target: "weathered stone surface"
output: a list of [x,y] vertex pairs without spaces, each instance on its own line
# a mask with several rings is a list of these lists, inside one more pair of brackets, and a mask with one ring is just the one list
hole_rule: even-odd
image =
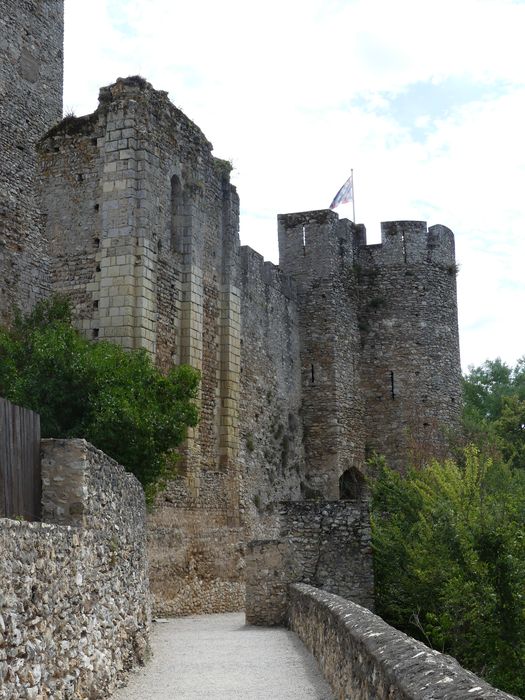
[[273,507],[274,524],[273,531],[280,539],[253,541],[248,544],[246,563],[246,619],[249,624],[285,624],[287,618],[288,588],[290,583],[303,582],[337,594],[372,609],[374,601],[374,587],[371,552],[371,532],[367,503],[347,501],[329,502],[307,501],[303,502],[280,502]]
[[195,510],[160,506],[150,517],[148,552],[150,563],[149,570],[154,611],[156,615],[188,615],[218,612],[234,612],[244,609],[244,529],[229,527],[222,513],[196,508]]
[[290,628],[297,633],[319,662],[323,674],[332,687],[337,698],[359,700],[374,698],[381,700],[464,700],[468,698],[494,700],[511,700],[512,696],[496,689],[460,666],[455,659],[432,649],[391,627],[369,610],[340,597],[304,584],[290,585],[288,617]]
[[0,518],[0,699],[7,700],[26,698],[52,698],[56,700],[105,699],[131,667],[145,659],[148,648],[150,613],[147,573],[144,493],[138,481],[122,467],[83,440],[46,440],[42,442],[44,523],[30,523]]
[[388,222],[382,224],[382,245],[363,247],[359,249],[357,280],[362,301],[359,310],[359,321],[361,328],[362,358],[359,388],[364,400],[364,423],[366,448],[385,455],[390,465],[402,471],[406,468],[408,454],[414,464],[421,464],[431,456],[446,456],[448,435],[458,428],[462,400],[456,292],[456,269],[453,232],[443,226],[427,227],[425,222]]
[[0,321],[4,322],[10,318],[15,306],[27,311],[50,290],[48,275],[48,251],[45,240],[38,196],[36,142],[62,115],[63,45],[63,0],[49,0],[45,2],[35,2],[31,0],[1,0],[0,9]]
[[246,562],[246,599],[245,614],[247,624],[271,626],[285,624],[287,617],[288,594],[287,593],[288,585],[297,578],[291,570],[290,561],[290,551],[287,543],[280,540],[256,540],[248,543]]

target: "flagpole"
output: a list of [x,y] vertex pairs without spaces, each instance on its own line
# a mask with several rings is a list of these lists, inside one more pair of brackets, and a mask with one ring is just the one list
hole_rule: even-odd
[[354,224],[356,223],[355,214],[355,183],[353,175],[353,168],[351,169],[352,185],[352,193],[353,213],[353,220]]

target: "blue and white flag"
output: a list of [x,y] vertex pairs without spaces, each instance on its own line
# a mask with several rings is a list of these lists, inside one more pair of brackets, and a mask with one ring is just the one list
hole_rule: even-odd
[[353,171],[348,179],[340,189],[337,193],[329,207],[330,209],[334,209],[340,205],[353,201]]

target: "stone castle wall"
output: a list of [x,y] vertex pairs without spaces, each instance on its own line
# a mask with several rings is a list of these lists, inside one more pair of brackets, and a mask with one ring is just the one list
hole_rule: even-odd
[[79,118],[66,118],[39,145],[43,173],[42,182],[47,220],[47,230],[54,261],[54,291],[69,293],[75,304],[79,325],[88,337],[116,342],[128,348],[144,348],[155,355],[163,370],[181,362],[190,364],[202,372],[201,419],[190,440],[188,467],[196,466],[192,487],[199,492],[199,469],[227,471],[236,446],[240,345],[238,271],[238,199],[228,180],[229,165],[211,156],[211,146],[199,129],[168,101],[166,93],[155,90],[139,77],[122,80],[101,90],[99,107],[94,114]]
[[150,613],[147,571],[144,493],[138,481],[122,467],[83,440],[43,440],[42,445],[43,523],[30,523],[0,518],[0,698],[35,698],[49,696],[74,699],[107,697],[132,666],[145,660],[148,648]]
[[63,44],[63,0],[0,0],[0,160],[0,321],[9,320],[16,306],[27,312],[36,302],[49,292],[48,267],[48,253],[43,234],[43,225],[38,198],[36,144],[38,139],[62,117]]
[[273,508],[274,523],[273,534],[276,539],[251,541],[248,546],[246,564],[246,619],[249,624],[266,625],[282,625],[288,622],[289,584],[302,582],[336,594],[372,609],[374,604],[374,586],[371,551],[371,532],[367,503],[345,500],[334,502],[313,501],[277,503]]
[[[161,553],[156,544],[166,540],[165,531],[171,518],[173,540],[179,540],[181,520],[195,524],[201,512],[214,513],[212,520],[238,527],[240,515],[238,448],[238,412],[240,364],[240,299],[239,284],[238,197],[229,182],[229,164],[212,157],[212,146],[197,127],[168,101],[167,93],[155,90],[139,77],[121,80],[101,90],[98,111],[86,117],[65,119],[41,141],[42,179],[41,184],[47,217],[47,231],[53,253],[54,290],[67,293],[75,304],[77,323],[88,338],[109,340],[130,348],[144,348],[155,356],[162,370],[182,361],[201,371],[200,424],[190,433],[181,467],[182,474],[158,500],[152,523],[158,520],[158,537],[153,536],[154,568],[166,580],[175,563]],[[209,534],[205,516],[198,536],[215,543],[218,534]]]
[[[299,356],[300,341],[295,287],[280,268],[262,259],[264,258],[247,246],[241,248],[241,375],[239,420],[240,424],[240,460],[244,469],[244,506],[248,519],[254,528],[258,527],[260,513],[271,500],[298,500],[301,496],[301,487],[304,457],[302,423],[299,416],[301,408],[301,378]],[[265,534],[256,530],[251,532],[252,538]]]

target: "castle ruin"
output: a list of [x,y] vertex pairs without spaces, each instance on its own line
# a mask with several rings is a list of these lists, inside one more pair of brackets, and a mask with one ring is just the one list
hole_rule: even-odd
[[458,425],[461,397],[454,236],[446,227],[418,221],[383,222],[381,244],[367,245],[365,228],[326,209],[278,216],[279,266],[273,265],[239,242],[239,200],[229,179],[230,165],[212,155],[212,146],[197,126],[142,77],[120,79],[100,91],[99,106],[92,115],[61,119],[63,0],[2,0],[0,58],[0,189],[0,317],[7,321],[16,305],[26,310],[53,292],[66,293],[74,304],[77,326],[86,337],[148,350],[162,369],[185,362],[201,370],[200,421],[187,440],[183,471],[159,497],[151,518],[150,551],[152,583],[158,611],[176,613],[224,611],[243,607],[243,560],[246,541],[276,534],[271,502],[361,497],[367,457],[376,450],[401,471],[419,450],[439,454],[446,446],[446,431]]

